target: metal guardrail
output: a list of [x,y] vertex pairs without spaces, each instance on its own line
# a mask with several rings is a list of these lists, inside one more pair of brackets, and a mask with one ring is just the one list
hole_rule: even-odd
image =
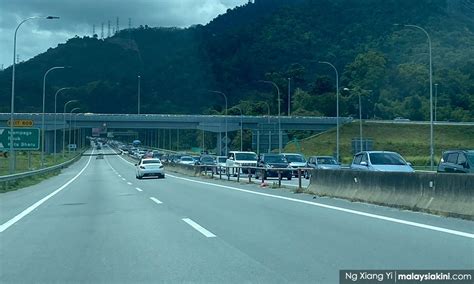
[[[302,183],[305,171],[310,171],[314,169],[310,168],[268,168],[249,166],[241,166],[233,167],[213,165],[190,165],[175,163],[163,163],[167,166],[184,168],[190,171],[191,174],[198,175],[204,173],[205,176],[210,175],[211,177],[218,176],[219,179],[227,179],[229,182],[231,177],[235,177],[238,183],[242,179],[248,178],[248,182],[252,184],[252,178],[256,181],[261,181],[263,184],[267,178],[264,173],[268,171],[277,172],[278,187],[282,187],[282,180],[288,176],[285,172],[290,172],[292,173],[297,172],[296,178],[298,179],[298,189],[303,189]],[[245,177],[241,177],[241,173],[248,175]],[[256,177],[257,172],[259,172],[260,177]]]
[[48,173],[67,167],[82,157],[83,152],[78,154],[75,157],[70,160],[57,165],[37,170],[30,171],[21,173],[0,176],[0,183],[4,183],[10,181],[12,181],[41,174],[45,174]]

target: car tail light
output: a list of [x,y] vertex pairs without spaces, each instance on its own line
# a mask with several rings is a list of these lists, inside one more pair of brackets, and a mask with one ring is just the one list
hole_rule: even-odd
[[141,166],[138,168],[142,169],[146,169],[145,166]]

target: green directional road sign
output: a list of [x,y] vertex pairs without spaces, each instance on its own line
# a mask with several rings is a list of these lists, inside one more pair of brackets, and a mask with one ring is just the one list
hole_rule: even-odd
[[[14,128],[14,133],[13,137],[14,143],[14,150],[38,150],[40,147],[40,132],[39,128]],[[0,128],[0,150],[10,150],[10,128]]]

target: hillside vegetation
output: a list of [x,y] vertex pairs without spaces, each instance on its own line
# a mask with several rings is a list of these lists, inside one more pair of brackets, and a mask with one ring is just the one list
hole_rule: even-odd
[[[288,78],[291,78],[291,114],[309,116],[336,116],[336,95],[335,72],[331,67],[317,61],[329,61],[338,69],[340,80],[340,115],[358,117],[358,96],[362,96],[362,118],[391,119],[401,116],[416,121],[429,120],[429,57],[427,36],[420,30],[393,24],[408,24],[422,26],[429,34],[432,41],[433,73],[433,94],[436,98],[438,121],[474,121],[474,0],[258,0],[229,10],[206,25],[198,25],[183,29],[142,26],[120,31],[109,38],[101,39],[96,35],[74,38],[32,59],[17,65],[16,78],[16,112],[41,112],[42,77],[51,66],[72,66],[72,69],[54,71],[48,76],[46,110],[52,113],[55,90],[64,87],[73,87],[59,95],[58,106],[71,99],[78,99],[81,112],[104,113],[137,113],[137,76],[141,76],[141,113],[168,114],[221,114],[225,113],[223,97],[208,90],[224,92],[229,100],[229,107],[239,106],[246,115],[266,114],[268,102],[272,116],[278,113],[277,91],[273,86],[258,81],[271,79],[280,89],[282,114],[286,115],[288,107]],[[0,73],[0,102],[9,102],[11,91],[11,66]],[[0,112],[10,112],[9,103],[1,103]],[[290,138],[306,136],[306,133],[290,133]],[[237,133],[231,133],[234,145],[240,139]],[[250,145],[250,135],[246,135],[244,143]],[[234,109],[228,112],[239,114]]]
[[[335,116],[335,89],[334,72],[329,66],[318,64],[317,61],[330,61],[338,68],[342,88],[350,88],[341,98],[341,116],[357,115],[357,95],[362,94],[364,117],[391,119],[399,115],[415,120],[428,120],[429,85],[428,80],[428,48],[426,35],[419,30],[397,26],[392,24],[414,24],[424,27],[430,34],[433,44],[433,65],[434,83],[438,83],[438,120],[473,121],[474,117],[474,34],[473,0],[297,0],[259,0],[227,11],[205,26],[199,25],[184,29],[174,28],[154,28],[146,26],[121,31],[110,38],[100,39],[96,35],[89,37],[76,37],[26,62],[19,64],[17,70],[17,110],[27,112],[40,111],[43,73],[52,66],[72,66],[72,69],[55,72],[48,77],[47,95],[47,111],[52,111],[52,97],[56,89],[67,86],[75,87],[60,97],[60,102],[79,97],[82,110],[99,113],[132,113],[136,112],[137,76],[141,75],[142,113],[203,113],[222,112],[223,99],[207,90],[218,90],[227,93],[231,106],[247,101],[268,101],[274,114],[277,109],[276,92],[272,87],[258,82],[263,79],[276,81],[282,92],[282,111],[287,109],[287,78],[291,78],[293,114]],[[6,68],[0,75],[0,98],[3,103],[9,101],[10,92],[11,68]],[[245,108],[244,113],[259,114],[266,110]],[[9,104],[1,104],[0,112],[9,112]]]
[[[379,150],[394,151],[400,153],[406,160],[411,162],[416,166],[425,166],[429,165],[429,159],[430,125],[424,125],[397,123],[363,123],[363,137],[373,139],[374,143],[373,150]],[[474,126],[435,125],[434,130],[434,134],[435,162],[438,163],[442,152],[449,149],[474,149]],[[336,130],[334,129],[300,141],[299,145],[296,143],[292,143],[286,146],[285,151],[297,152],[300,151],[307,156],[314,155],[333,155],[335,152]],[[342,162],[346,164],[350,163],[352,159],[352,153],[351,142],[353,138],[359,137],[359,125],[358,121],[343,125],[340,129],[340,153]]]

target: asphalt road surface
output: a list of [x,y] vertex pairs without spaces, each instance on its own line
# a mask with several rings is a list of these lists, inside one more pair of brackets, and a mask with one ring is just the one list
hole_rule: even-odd
[[183,283],[339,283],[339,269],[472,269],[474,265],[474,227],[472,222],[326,198],[313,199],[310,195],[292,193],[288,190],[262,189],[257,186],[187,177],[168,173],[165,179],[136,179],[133,165],[119,156],[107,156],[103,159],[84,157],[59,175],[37,185],[0,195],[0,283],[64,283],[68,282],[109,283]]

